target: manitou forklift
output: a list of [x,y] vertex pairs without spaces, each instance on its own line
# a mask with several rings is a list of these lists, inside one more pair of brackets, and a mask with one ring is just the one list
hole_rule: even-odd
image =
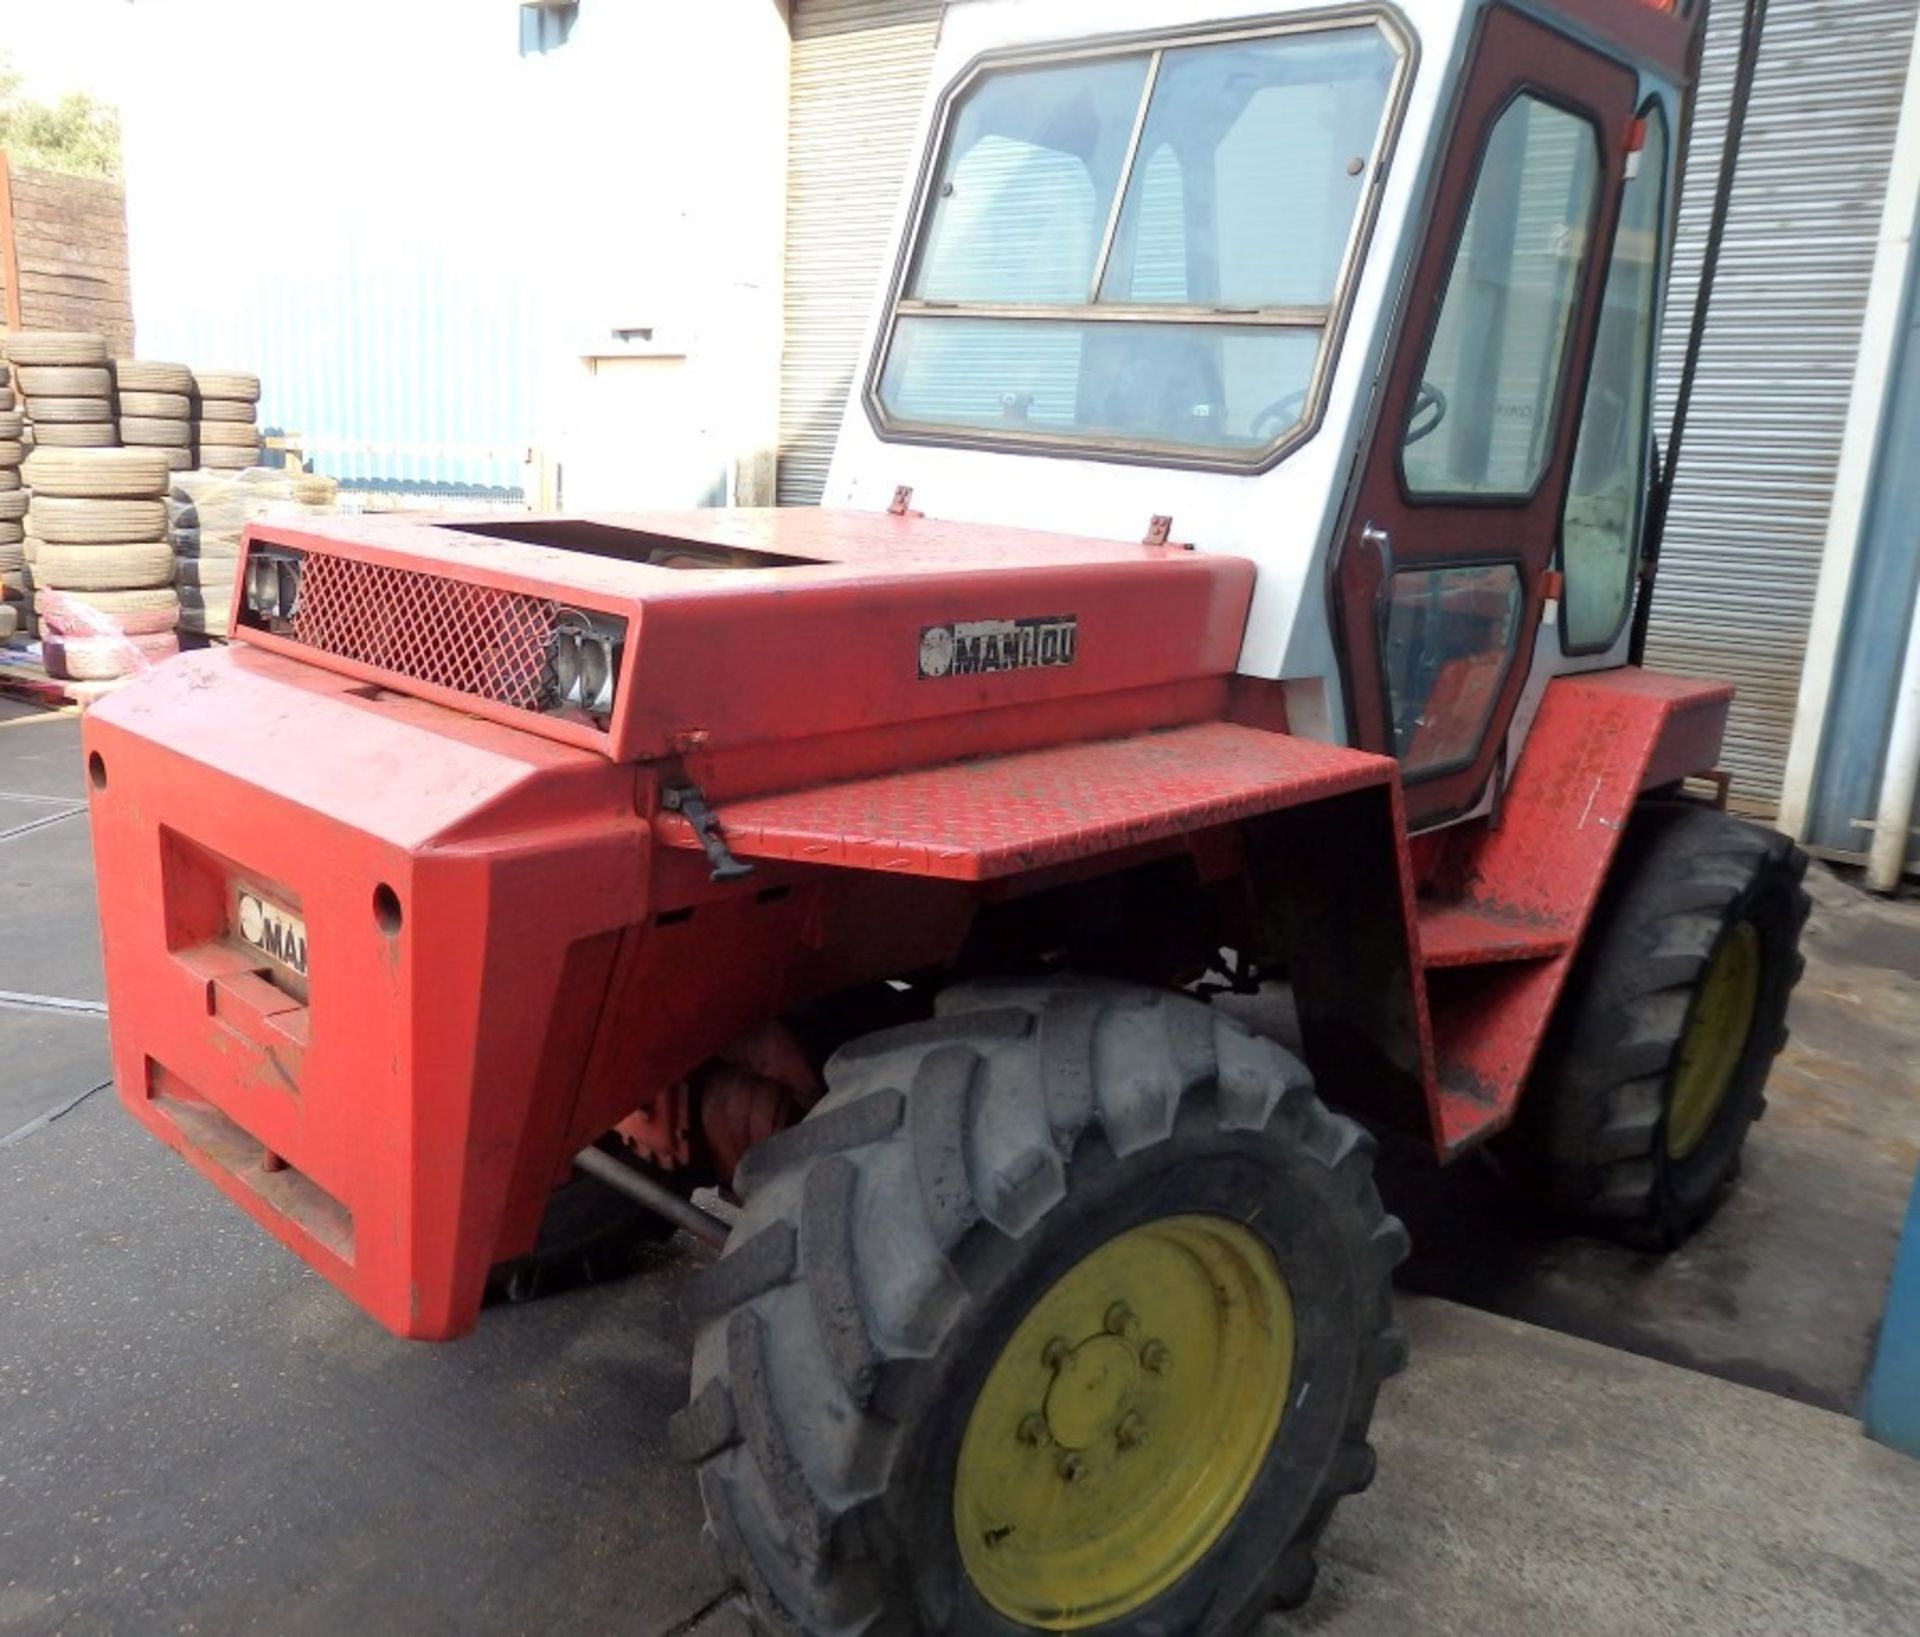
[[[1634,663],[1673,456],[1656,461],[1651,383],[1705,8],[1638,0],[1126,0],[957,0],[947,12],[921,150],[821,508],[585,518],[295,520],[250,528],[228,646],[172,660],[91,710],[85,728],[118,1090],[136,1118],[347,1296],[399,1336],[448,1339],[600,1237],[594,1200],[717,1242],[676,1450],[696,1466],[714,1543],[768,1632],[1233,1634],[1307,1592],[1332,1506],[1369,1482],[1375,1391],[1405,1358],[1388,1282],[1407,1245],[1370,1175],[1377,1133],[1412,1133],[1445,1162],[1490,1146],[1505,1177],[1566,1216],[1657,1249],[1696,1229],[1729,1184],[1781,1035],[1807,901],[1794,848],[1721,812],[1712,794],[1731,690]],[[1213,996],[1285,984],[1298,1017],[1296,1051],[1230,1021]]]

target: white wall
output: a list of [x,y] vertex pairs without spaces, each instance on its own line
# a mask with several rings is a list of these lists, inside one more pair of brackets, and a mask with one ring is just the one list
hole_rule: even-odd
[[[773,0],[707,0],[695,7],[584,0],[570,41],[545,56],[520,57],[518,6],[510,0],[141,0],[131,11],[135,63],[125,94],[129,226],[139,347],[145,355],[258,369],[265,379],[262,421],[325,438],[464,447],[539,444],[562,466],[569,507],[683,504],[724,494],[737,462],[770,463],[776,414],[788,37]],[[406,478],[520,482],[517,464],[385,457],[322,467]],[[616,327],[650,327],[662,357],[594,362]]]

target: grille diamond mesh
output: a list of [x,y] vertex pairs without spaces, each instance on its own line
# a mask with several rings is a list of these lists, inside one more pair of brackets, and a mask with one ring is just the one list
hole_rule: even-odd
[[549,641],[559,607],[554,600],[344,557],[308,552],[304,560],[290,634],[298,643],[395,674],[520,709],[540,710],[548,681]]

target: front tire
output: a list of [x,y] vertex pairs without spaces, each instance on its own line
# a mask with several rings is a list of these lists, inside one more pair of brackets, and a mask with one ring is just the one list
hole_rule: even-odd
[[1314,1547],[1339,1497],[1365,1487],[1374,1466],[1366,1435],[1379,1382],[1404,1361],[1404,1341],[1390,1318],[1388,1275],[1407,1245],[1371,1182],[1371,1139],[1321,1106],[1296,1061],[1188,998],[1112,984],[1021,982],[951,990],[932,1019],[853,1042],[828,1066],[829,1095],[806,1121],[750,1153],[739,1180],[747,1204],[727,1253],[709,1275],[690,1406],[675,1422],[676,1451],[697,1464],[713,1538],[765,1631],[785,1633],[1236,1634],[1312,1587]]

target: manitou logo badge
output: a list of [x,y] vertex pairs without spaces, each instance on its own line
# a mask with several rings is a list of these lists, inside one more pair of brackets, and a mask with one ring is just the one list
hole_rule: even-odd
[[919,677],[925,679],[1071,665],[1075,661],[1077,642],[1077,615],[963,622],[926,628],[921,633],[919,648]]
[[306,927],[302,919],[254,894],[241,889],[237,894],[237,924],[241,938],[264,955],[304,978],[308,970],[308,944]]

